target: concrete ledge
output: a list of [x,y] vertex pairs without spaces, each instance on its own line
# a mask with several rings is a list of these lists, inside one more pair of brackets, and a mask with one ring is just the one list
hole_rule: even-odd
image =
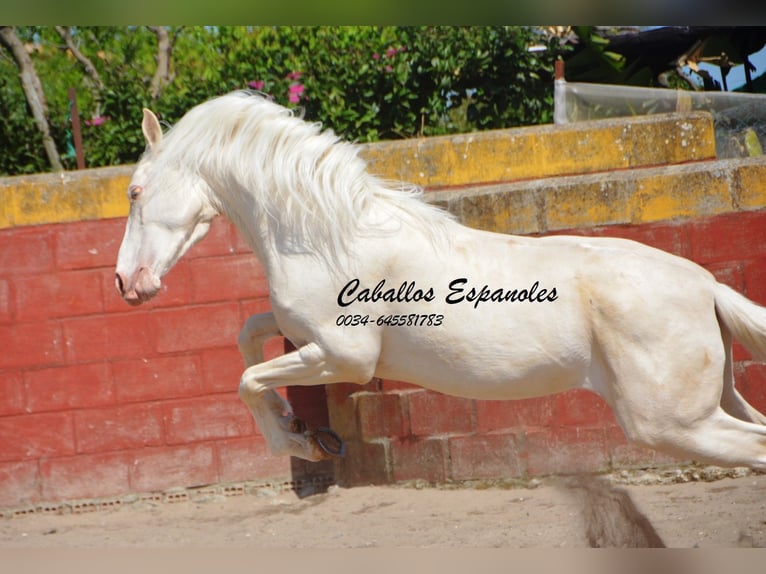
[[713,215],[734,211],[760,209],[766,206],[766,157],[738,160],[725,160],[577,176],[555,177],[530,181],[444,191],[429,197],[449,210],[466,225],[506,233],[523,234],[542,233],[569,228],[622,224],[636,224]]
[[[558,126],[550,125],[362,145],[361,155],[368,161],[370,171],[386,178],[411,182],[432,189],[503,182],[707,160],[716,157],[712,117],[704,112],[623,118]],[[0,228],[127,216],[128,208],[125,191],[135,165],[0,179]]]
[[136,166],[130,165],[78,171],[20,176],[0,179],[0,228],[28,225],[59,223],[126,216],[128,211],[127,189],[131,175]]
[[505,182],[565,175],[572,175],[707,160],[716,158],[712,115],[701,112],[686,114],[653,115],[584,122],[562,126],[550,125],[371,144],[361,152],[368,160],[370,171],[385,177],[415,183],[427,188],[436,188]]

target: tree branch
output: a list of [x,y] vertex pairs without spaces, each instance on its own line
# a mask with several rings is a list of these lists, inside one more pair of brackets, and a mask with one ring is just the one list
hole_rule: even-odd
[[54,140],[50,134],[50,129],[47,117],[47,102],[39,78],[36,73],[33,63],[23,44],[16,33],[15,28],[10,26],[0,26],[0,41],[11,53],[19,70],[20,81],[37,127],[42,136],[44,147],[53,171],[64,171]]
[[170,68],[173,43],[166,28],[161,26],[147,26],[157,37],[158,46],[156,59],[157,65],[151,84],[151,89],[150,91],[152,99],[157,99],[161,94],[165,86],[172,81]]
[[94,84],[95,88],[99,91],[104,90],[104,85],[95,67],[89,58],[84,55],[75,44],[72,38],[70,28],[61,26],[55,26],[55,29],[64,41],[67,48],[81,65]]

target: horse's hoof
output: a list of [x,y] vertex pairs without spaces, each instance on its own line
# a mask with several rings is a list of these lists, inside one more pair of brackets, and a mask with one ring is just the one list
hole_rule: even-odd
[[341,458],[345,456],[346,452],[346,445],[337,433],[328,427],[320,427],[310,433],[312,439],[327,456],[334,458]]

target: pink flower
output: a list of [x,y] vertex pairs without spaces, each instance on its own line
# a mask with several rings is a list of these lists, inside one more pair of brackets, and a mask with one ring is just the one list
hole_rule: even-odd
[[298,83],[294,83],[289,86],[288,91],[288,99],[290,103],[298,103],[305,89],[305,85]]
[[386,57],[390,58],[397,54],[398,52],[398,50],[396,48],[390,47],[386,50]]
[[373,53],[372,56],[373,59],[377,61],[378,60],[380,59],[380,55],[377,53]]
[[388,65],[385,66],[385,71],[389,73],[391,73],[393,70],[392,66]]
[[85,119],[85,124],[88,126],[97,126],[101,125],[110,118],[107,116],[94,116],[93,118],[89,120]]
[[288,74],[287,73],[286,79],[293,80],[298,80],[303,75],[302,72],[297,71],[293,71]]
[[266,83],[262,80],[256,80],[254,81],[250,81],[248,84],[249,87],[253,89],[258,91],[262,90],[265,84]]

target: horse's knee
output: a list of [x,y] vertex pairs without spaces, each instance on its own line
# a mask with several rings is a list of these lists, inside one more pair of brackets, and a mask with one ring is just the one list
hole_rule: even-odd
[[267,388],[256,380],[248,376],[246,370],[241,377],[238,389],[239,396],[242,401],[249,405],[253,402],[261,399],[267,390]]

